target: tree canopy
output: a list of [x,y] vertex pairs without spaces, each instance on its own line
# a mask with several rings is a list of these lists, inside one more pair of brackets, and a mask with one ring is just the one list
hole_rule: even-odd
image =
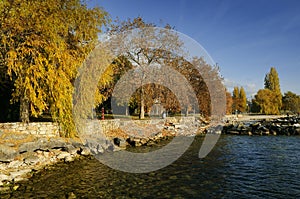
[[98,7],[90,9],[82,1],[78,0],[60,1],[62,0],[14,0],[16,1],[3,0],[0,4],[0,33],[1,53],[2,59],[1,68],[4,68],[13,83],[14,87],[12,95],[12,101],[20,103],[20,120],[24,122],[29,122],[29,115],[37,117],[47,110],[51,113],[53,119],[61,123],[66,136],[70,136],[74,135],[74,125],[72,122],[72,103],[73,81],[77,74],[77,69],[90,51],[93,49],[97,41],[97,35],[101,30],[101,26],[107,22],[107,13]]
[[285,93],[282,99],[283,106],[283,110],[288,111],[294,113],[298,113],[296,114],[300,113],[300,96],[290,91],[289,91]]
[[265,89],[263,89],[259,90],[253,101],[254,105],[254,106],[259,108],[259,112],[265,114],[280,114],[280,112],[282,105],[282,96],[280,88],[280,84],[278,74],[275,68],[271,66],[270,72],[266,74],[265,79]]
[[[114,41],[120,43],[118,51],[122,52],[122,56],[126,58],[132,65],[134,69],[134,74],[131,74],[137,78],[125,81],[134,81],[140,84],[139,88],[139,96],[140,118],[143,119],[145,112],[145,105],[150,103],[144,100],[150,99],[150,97],[144,97],[151,93],[152,84],[148,84],[148,86],[144,86],[146,75],[149,76],[148,71],[149,74],[149,68],[154,68],[154,65],[161,65],[165,61],[171,57],[169,52],[176,52],[181,50],[182,43],[179,39],[177,35],[170,31],[170,26],[166,25],[164,29],[156,29],[154,24],[150,23],[147,23],[140,17],[135,18],[135,19],[117,23],[113,25],[109,33],[113,35],[118,35],[122,41]],[[128,98],[125,94],[123,97],[119,95],[118,99],[124,99]],[[130,34],[130,37],[127,35]]]
[[[38,117],[46,113],[51,115],[51,119],[61,124],[63,136],[71,137],[77,135],[73,120],[72,109],[75,103],[74,94],[84,92],[74,92],[75,89],[82,91],[86,88],[76,87],[76,79],[81,78],[82,81],[90,83],[85,85],[92,87],[86,90],[97,90],[95,93],[88,93],[75,97],[85,99],[88,95],[93,96],[93,108],[101,103],[112,95],[115,85],[129,71],[134,71],[137,78],[131,76],[129,81],[133,82],[139,86],[131,96],[133,104],[137,104],[140,108],[140,118],[144,118],[144,112],[149,110],[158,99],[169,110],[176,112],[184,110],[187,112],[193,109],[208,117],[213,109],[212,104],[223,104],[221,103],[211,103],[219,100],[215,93],[225,93],[219,74],[219,68],[206,63],[202,57],[195,57],[190,60],[184,59],[183,44],[176,33],[168,24],[163,28],[157,28],[153,23],[147,23],[140,17],[112,25],[109,35],[117,34],[121,35],[122,43],[117,40],[113,41],[120,47],[116,51],[122,52],[111,62],[111,55],[105,51],[100,49],[93,53],[94,48],[103,44],[97,39],[103,25],[107,24],[109,20],[105,11],[99,8],[88,8],[84,1],[78,0],[63,1],[59,0],[17,0],[13,1],[3,0],[0,4],[0,91],[1,96],[19,107],[19,119],[23,122],[29,122],[32,117]],[[90,62],[98,64],[99,68],[80,67]],[[95,79],[99,79],[95,89],[93,85]],[[130,31],[134,31],[130,38],[126,37]],[[149,74],[159,80],[149,79]],[[103,75],[100,78],[96,77],[98,73]],[[93,74],[89,77],[83,73]],[[91,99],[87,104],[92,105]]]
[[268,89],[274,92],[275,96],[273,96],[277,99],[273,99],[276,101],[275,107],[276,105],[275,109],[279,109],[275,112],[279,112],[281,110],[282,104],[282,96],[280,87],[280,83],[278,74],[275,68],[273,67],[271,67],[270,72],[266,74],[265,81],[265,89]]
[[243,87],[234,87],[233,93],[232,96],[232,107],[233,111],[245,112],[247,107],[247,100],[246,93]]

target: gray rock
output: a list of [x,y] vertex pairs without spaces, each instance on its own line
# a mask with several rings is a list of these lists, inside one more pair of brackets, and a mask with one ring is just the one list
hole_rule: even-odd
[[80,154],[86,156],[91,155],[91,152],[89,148],[87,147],[82,147]]
[[124,139],[118,138],[114,138],[113,140],[114,144],[120,148],[124,148],[122,149],[126,148],[127,144],[126,140]]
[[36,140],[36,141],[24,143],[19,146],[19,152],[30,152],[38,150],[42,150],[45,151],[55,148],[65,148],[67,145],[65,141],[61,138],[52,138],[49,140],[46,138],[40,138]]
[[19,151],[20,153],[27,152],[32,152],[36,150],[37,149],[39,149],[38,143],[36,142],[29,142],[25,143],[22,143],[19,147]]
[[94,154],[103,153],[104,151],[101,145],[102,144],[100,144],[95,140],[87,140],[85,147],[89,148],[91,153]]
[[124,149],[125,148],[127,147],[128,143],[127,144],[126,140],[122,139],[120,141],[119,147]]
[[98,145],[97,148],[98,155],[100,153],[104,153],[104,150],[102,146],[100,145]]
[[72,155],[73,155],[77,154],[80,148],[75,147],[72,145],[67,145],[66,147],[66,151],[70,153]]
[[115,147],[116,148],[114,144],[113,146],[112,142],[108,147],[106,151],[111,152],[115,151]]
[[17,152],[17,150],[9,146],[6,145],[8,144],[0,144],[0,161],[3,162],[9,162],[13,160],[14,156],[16,156]]
[[57,159],[65,159],[67,157],[71,156],[71,154],[67,152],[64,151],[60,153],[57,157]]
[[60,138],[54,137],[56,138],[50,138],[50,140],[48,142],[48,146],[52,148],[66,148],[68,144],[66,143],[65,139],[61,138]]
[[37,164],[40,160],[39,157],[35,156],[31,156],[26,158],[25,157],[24,163],[28,165],[33,165]]
[[24,162],[19,160],[15,160],[11,162],[10,162],[7,167],[10,168],[18,168],[23,165]]
[[102,144],[102,148],[106,151],[113,151],[114,145],[108,140],[106,140],[105,143]]
[[70,156],[65,157],[64,160],[66,162],[72,162],[74,159],[74,157],[70,155]]

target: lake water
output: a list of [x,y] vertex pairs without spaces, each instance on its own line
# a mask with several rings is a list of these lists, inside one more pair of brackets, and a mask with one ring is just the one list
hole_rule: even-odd
[[[203,138],[204,137],[196,137],[192,145],[189,149],[182,157],[172,164],[165,168],[151,173],[139,174],[126,173],[112,169],[102,164],[94,158],[90,159],[85,159],[66,164],[61,164],[49,170],[37,174],[27,182],[20,185],[19,190],[1,197],[22,198],[66,198],[76,196],[79,198],[286,198],[300,198],[300,137],[270,136],[262,136],[258,137],[254,136],[224,136],[221,137],[211,153],[205,159],[199,159],[198,154]],[[147,148],[140,148],[139,150],[147,150]]]

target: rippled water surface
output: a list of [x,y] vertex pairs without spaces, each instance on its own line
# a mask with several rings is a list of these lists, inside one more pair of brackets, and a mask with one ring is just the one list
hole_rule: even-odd
[[[27,182],[20,185],[18,190],[10,194],[2,197],[21,198],[66,198],[70,197],[85,198],[300,198],[300,137],[292,137],[270,136],[266,137],[234,136],[221,136],[217,144],[211,153],[205,159],[199,159],[198,154],[203,138],[204,137],[196,137],[195,141],[188,151],[178,160],[171,165],[158,171],[144,174],[133,174],[114,170],[102,164],[95,159],[86,159],[66,164],[59,165],[50,170],[37,174]],[[149,150],[146,148],[136,149],[139,150]]]

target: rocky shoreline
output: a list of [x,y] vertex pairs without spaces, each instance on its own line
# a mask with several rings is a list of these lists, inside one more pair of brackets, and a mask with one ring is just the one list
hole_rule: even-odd
[[[18,189],[17,183],[28,180],[31,176],[49,166],[61,162],[68,163],[77,159],[103,153],[123,150],[129,147],[135,147],[146,146],[150,147],[157,144],[163,140],[170,140],[175,136],[194,136],[197,134],[203,134],[207,133],[208,122],[198,119],[183,123],[179,123],[176,121],[168,120],[162,124],[150,125],[142,135],[136,126],[125,128],[131,132],[130,135],[123,129],[115,129],[108,132],[103,136],[90,137],[83,142],[79,139],[69,139],[58,137],[39,136],[14,132],[6,132],[0,131],[0,193],[5,192],[9,192]],[[233,121],[229,122],[223,127],[222,134],[237,135],[300,135],[300,117],[280,117],[282,118],[241,121]],[[189,131],[190,128],[199,129],[195,132]]]
[[222,134],[237,135],[272,135],[283,135],[287,136],[300,135],[300,117],[298,116],[294,116],[290,117],[283,117],[272,119],[249,120],[247,121],[228,121],[226,125],[223,127]]
[[31,177],[36,172],[42,170],[46,166],[52,165],[61,162],[70,162],[83,156],[87,156],[91,154],[88,148],[81,144],[79,140],[58,138],[38,137],[26,134],[10,133],[1,133],[0,154],[0,193],[8,191],[16,190],[18,186],[14,184],[21,181],[25,181]]
[[61,162],[67,163],[79,159],[83,156],[88,156],[126,149],[128,147],[151,146],[156,144],[162,140],[170,140],[177,135],[187,135],[187,129],[190,127],[199,127],[202,122],[199,120],[192,120],[192,122],[187,122],[182,125],[174,121],[168,121],[162,124],[150,125],[142,135],[136,131],[140,130],[135,126],[128,127],[131,133],[129,135],[121,129],[117,129],[106,132],[105,136],[100,136],[98,135],[85,138],[84,143],[79,139],[70,139],[58,137],[36,136],[38,135],[27,134],[18,132],[0,131],[0,193],[9,192],[18,189],[17,182],[25,181],[34,175],[34,173],[41,171],[46,167]]
[[[163,140],[170,140],[176,136],[194,136],[200,134],[205,134],[205,129],[207,128],[208,122],[200,118],[192,120],[180,122],[174,119],[173,120],[169,118],[163,124],[159,124],[158,127],[154,125],[148,125],[146,129],[145,128],[142,134],[136,132],[138,128],[134,129],[130,129],[130,133],[126,132],[121,129],[117,129],[108,133],[106,136],[112,140],[115,145],[123,149],[127,147],[153,146]],[[192,130],[197,129],[197,132]]]

